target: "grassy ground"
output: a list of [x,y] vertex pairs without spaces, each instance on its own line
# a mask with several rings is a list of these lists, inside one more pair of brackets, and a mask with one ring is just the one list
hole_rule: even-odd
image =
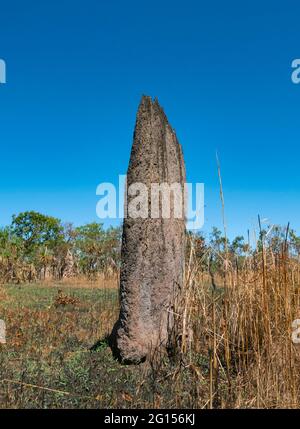
[[149,407],[193,405],[194,388],[183,371],[182,380],[186,380],[186,391],[175,397],[172,370],[168,361],[159,362],[159,369],[156,365],[122,366],[114,360],[105,341],[99,343],[96,351],[89,351],[90,347],[109,332],[118,315],[118,295],[116,289],[106,289],[67,287],[60,285],[8,285],[0,289],[0,319],[5,320],[7,328],[7,341],[5,345],[0,345],[0,408],[70,408]]
[[[220,277],[217,289],[211,287],[205,275],[193,275],[187,269],[187,278],[182,296],[175,306],[180,335],[175,338],[179,345],[176,359],[169,359],[165,356],[157,356],[138,366],[123,366],[114,360],[105,340],[118,316],[118,293],[116,285],[105,288],[89,284],[83,285],[77,282],[72,285],[51,284],[45,285],[14,285],[0,286],[0,318],[7,323],[7,343],[0,345],[0,408],[300,408],[300,345],[292,342],[292,321],[299,319],[300,297],[300,269],[297,261],[283,257],[278,261],[263,255],[262,259],[254,258],[247,260],[242,271],[228,270],[223,287]],[[90,349],[98,341],[97,348]]]

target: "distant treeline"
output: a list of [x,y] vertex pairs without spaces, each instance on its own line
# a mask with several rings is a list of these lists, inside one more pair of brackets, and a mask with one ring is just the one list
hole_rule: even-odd
[[[0,283],[14,282],[18,283],[40,281],[47,279],[60,280],[77,276],[84,276],[90,279],[95,279],[100,275],[108,276],[118,272],[120,265],[120,255],[122,227],[104,229],[101,223],[90,223],[76,228],[70,223],[62,223],[59,219],[32,211],[28,211],[13,217],[11,225],[0,229]],[[280,255],[288,250],[290,255],[294,257],[299,257],[300,251],[300,239],[290,227],[269,226],[264,229],[258,227],[256,245],[251,247],[249,237],[238,236],[231,241],[227,239],[221,231],[214,227],[208,237],[204,237],[201,233],[187,233],[187,262],[192,250],[193,255],[204,269],[210,272],[221,272],[225,261],[238,267],[246,257],[260,251],[264,246],[271,256]]]
[[120,249],[121,228],[114,228],[104,229],[101,223],[91,223],[76,228],[70,223],[62,223],[59,219],[32,211],[22,213],[13,217],[11,225],[0,229],[0,282],[22,282],[39,281],[49,278],[58,280],[78,275],[83,275],[91,278],[96,277],[98,273],[107,274],[118,270]]

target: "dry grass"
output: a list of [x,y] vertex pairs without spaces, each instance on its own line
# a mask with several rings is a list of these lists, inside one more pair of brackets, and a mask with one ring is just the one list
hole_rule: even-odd
[[119,286],[119,274],[115,273],[110,275],[106,275],[103,273],[99,273],[94,279],[90,279],[86,276],[78,276],[67,278],[54,282],[53,279],[47,279],[41,282],[41,286],[51,287],[54,284],[68,287],[73,288],[83,288],[94,289],[92,288],[101,289],[113,289],[117,290]]
[[292,321],[300,317],[300,267],[298,261],[288,256],[287,249],[276,255],[265,248],[244,259],[243,266],[238,269],[229,260],[223,265],[227,268],[216,276],[216,288],[212,287],[209,273],[202,270],[200,262],[195,260],[192,247],[186,274],[185,288],[174,310],[177,315],[177,359],[169,359],[165,356],[156,357],[139,366],[120,366],[112,357],[104,339],[93,351],[88,350],[100,338],[104,338],[111,328],[118,315],[118,295],[115,287],[105,289],[85,284],[82,288],[80,281],[75,284],[7,286],[0,289],[0,317],[7,322],[8,340],[6,345],[0,345],[0,408],[55,408],[126,407],[187,408],[298,408],[300,404],[300,349],[291,341]]
[[[233,268],[230,261],[225,261],[226,268],[219,280],[216,288],[211,287],[209,279],[206,273],[200,273],[197,264],[190,263],[187,273],[187,280],[184,292],[177,305],[178,324],[181,328],[182,342],[181,347],[182,355],[191,365],[195,365],[198,357],[206,356],[207,371],[208,377],[205,381],[206,389],[203,397],[199,397],[199,406],[241,408],[300,408],[300,347],[292,342],[292,322],[300,317],[300,291],[299,262],[289,257],[287,249],[276,255],[265,248],[244,259],[242,269]],[[204,380],[200,362],[198,360],[197,372],[200,378]]]

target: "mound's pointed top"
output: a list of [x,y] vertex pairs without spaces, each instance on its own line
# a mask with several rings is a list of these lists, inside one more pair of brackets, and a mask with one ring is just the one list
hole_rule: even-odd
[[154,101],[151,96],[143,95],[140,102],[138,110],[138,115],[146,113],[151,114],[151,112],[153,112],[158,115],[168,124],[168,120],[163,108],[160,104],[157,97],[154,98]]

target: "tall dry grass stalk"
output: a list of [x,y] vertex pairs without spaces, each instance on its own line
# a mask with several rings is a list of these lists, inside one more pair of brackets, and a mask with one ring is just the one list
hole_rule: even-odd
[[283,243],[281,253],[275,254],[265,246],[245,258],[242,268],[237,269],[234,264],[226,264],[226,285],[224,276],[218,276],[217,285],[212,286],[210,274],[204,270],[201,261],[194,259],[194,247],[191,241],[189,261],[187,265],[185,286],[176,304],[177,324],[180,328],[180,346],[181,360],[201,374],[203,387],[202,396],[198,398],[198,406],[213,407],[247,407],[270,408],[286,407],[291,408],[300,406],[300,347],[292,342],[292,321],[300,317],[300,292],[299,261],[289,256],[287,243]]
[[[260,217],[258,217],[260,240],[256,241],[257,248],[250,251],[250,236],[248,231],[248,250],[238,264],[236,255],[229,252],[227,241],[227,228],[225,218],[225,207],[219,158],[216,154],[219,179],[225,242],[222,254],[209,247],[205,251],[202,258],[196,257],[194,241],[196,237],[190,236],[188,246],[190,252],[188,257],[184,287],[176,301],[175,309],[177,332],[177,336],[180,340],[180,363],[184,362],[186,367],[193,368],[199,379],[199,387],[194,406],[214,408],[249,408],[296,408],[300,407],[300,347],[292,342],[292,322],[300,317],[300,260],[289,253],[288,237],[289,231],[289,223],[286,229],[286,235],[276,252],[265,243]],[[217,266],[222,268],[213,273],[209,264],[203,263],[205,258],[213,260]]]

